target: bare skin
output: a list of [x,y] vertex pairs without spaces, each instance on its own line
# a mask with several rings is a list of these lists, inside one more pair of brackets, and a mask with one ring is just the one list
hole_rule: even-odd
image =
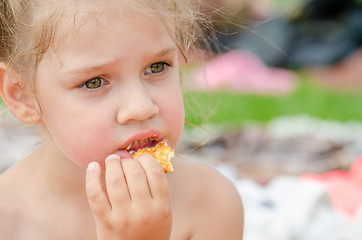
[[[87,198],[85,190],[70,194],[60,188],[50,189],[46,183],[42,182],[44,177],[39,171],[40,167],[38,158],[42,150],[38,150],[22,162],[16,165],[0,176],[0,234],[1,238],[10,240],[21,239],[97,239],[96,226]],[[242,239],[243,213],[241,201],[238,194],[232,184],[217,172],[207,167],[178,159],[174,159],[175,172],[167,175],[167,181],[170,189],[169,196],[171,205],[172,219],[171,239]],[[143,159],[149,160],[147,156]],[[85,186],[85,175],[83,180]]]
[[[92,1],[80,1],[82,6],[74,5],[78,27],[74,29],[74,13],[65,14],[59,30],[63,35],[56,42],[56,47],[47,51],[37,67],[35,83],[36,97],[23,90],[25,78],[4,63],[0,63],[0,94],[7,107],[20,121],[39,126],[42,146],[25,159],[0,176],[0,239],[14,240],[73,239],[123,240],[210,239],[242,239],[243,223],[243,211],[239,195],[231,183],[215,171],[207,167],[187,162],[176,158],[174,162],[175,172],[166,175],[155,159],[149,155],[142,155],[133,160],[125,149],[132,143],[141,148],[149,145],[150,141],[165,141],[174,149],[184,129],[184,111],[179,70],[179,51],[167,28],[157,17],[139,14],[130,16],[128,11],[108,6],[96,14],[89,14],[89,9],[99,9]],[[63,5],[63,1],[54,1]]]

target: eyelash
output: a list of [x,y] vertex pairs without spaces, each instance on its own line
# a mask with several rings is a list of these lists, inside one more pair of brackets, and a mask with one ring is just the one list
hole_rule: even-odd
[[[159,74],[163,72],[169,68],[169,67],[173,67],[172,66],[170,63],[164,62],[158,62],[154,63],[151,63],[153,64],[149,65],[145,71],[145,73],[146,75],[151,74]],[[157,65],[161,65],[162,67],[161,71],[157,72],[153,72],[151,69],[148,73],[147,71],[154,65],[154,66]]]
[[[88,80],[80,85],[79,84],[79,88],[86,88],[88,90],[92,90],[100,88],[101,86],[108,85],[109,83],[109,82],[105,80],[101,77],[95,77],[93,78]],[[87,88],[87,84],[91,83],[91,82],[95,80],[100,80],[99,86],[93,87],[94,88],[88,87]]]
[[[95,77],[91,79],[90,79],[83,83],[78,86],[80,88],[85,88],[88,90],[92,90],[97,89],[104,85],[108,85],[110,83],[101,77]],[[169,63],[165,62],[158,62],[150,64],[145,71],[145,73],[146,75],[151,74],[159,74],[167,70],[167,68],[171,67],[173,66]],[[88,84],[95,80],[100,80],[100,85],[92,88],[90,87],[87,87],[87,83]],[[162,67],[162,69],[158,72],[154,72],[151,70],[148,72],[149,71],[147,70],[152,68],[152,66],[156,67],[156,65],[161,65]]]

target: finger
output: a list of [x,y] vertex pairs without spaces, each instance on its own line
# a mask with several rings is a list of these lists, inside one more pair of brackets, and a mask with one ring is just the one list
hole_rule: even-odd
[[123,170],[120,163],[121,159],[118,155],[112,154],[106,158],[106,172],[105,176],[106,184],[107,191],[112,208],[120,205],[125,206],[130,203],[130,196],[126,180],[124,174]]
[[148,200],[151,199],[151,194],[149,188],[148,183],[144,169],[142,167],[138,161],[133,159],[122,159],[121,164],[122,167],[125,174],[126,179],[130,195],[133,202],[143,202]]
[[169,188],[167,178],[165,173],[161,166],[155,158],[148,154],[143,154],[145,155],[140,155],[137,159],[141,165],[144,169],[146,173],[149,186],[152,197],[155,199],[168,197],[169,193]]
[[102,189],[100,175],[101,172],[99,164],[95,162],[93,162],[88,165],[86,176],[86,192],[90,207],[96,221],[97,222],[102,222],[111,211],[111,209],[106,195]]

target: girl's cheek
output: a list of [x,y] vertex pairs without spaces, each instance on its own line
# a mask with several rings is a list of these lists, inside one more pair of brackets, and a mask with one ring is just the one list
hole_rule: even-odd
[[184,114],[183,105],[181,105],[180,104],[179,109],[176,113],[174,110],[174,114],[170,115],[170,117],[168,120],[170,128],[169,129],[169,145],[174,148],[177,144],[181,136],[183,130],[184,124],[184,120],[185,116]]
[[69,129],[69,131],[63,135],[64,137],[59,138],[58,147],[61,151],[65,157],[77,165],[83,168],[87,167],[89,163],[94,162],[98,162],[102,167],[104,164],[104,159],[110,154],[113,149],[109,148],[113,146],[110,141],[110,137],[106,135],[100,131],[91,130],[84,128],[83,129],[79,127],[78,129]]

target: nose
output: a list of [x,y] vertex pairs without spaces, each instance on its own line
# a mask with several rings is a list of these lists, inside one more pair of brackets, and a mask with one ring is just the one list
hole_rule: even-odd
[[118,109],[117,116],[117,122],[120,124],[126,124],[133,121],[143,121],[151,118],[155,116],[159,113],[159,107],[155,104],[151,95],[151,89],[147,89],[145,85],[141,83],[137,83],[127,87],[125,91],[122,91],[123,96],[120,98],[121,102]]

